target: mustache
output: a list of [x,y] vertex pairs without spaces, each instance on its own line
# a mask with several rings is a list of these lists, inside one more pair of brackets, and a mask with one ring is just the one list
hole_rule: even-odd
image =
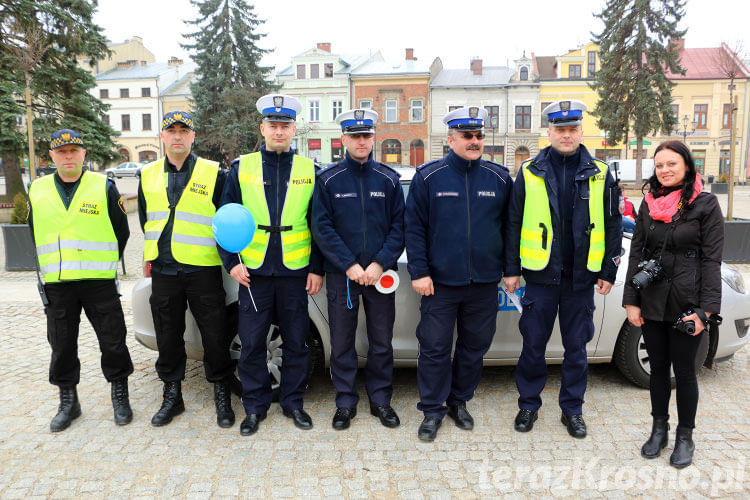
[[470,145],[465,149],[470,150],[480,150],[480,147],[477,145]]

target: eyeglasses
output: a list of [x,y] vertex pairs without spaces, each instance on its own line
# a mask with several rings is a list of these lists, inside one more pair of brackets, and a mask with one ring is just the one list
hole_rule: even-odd
[[354,133],[352,134],[348,134],[350,138],[357,139],[357,140],[361,138],[368,139],[373,137],[373,133]]
[[465,140],[470,140],[475,137],[479,140],[483,140],[485,136],[484,132],[480,132],[474,133],[465,131],[460,133]]

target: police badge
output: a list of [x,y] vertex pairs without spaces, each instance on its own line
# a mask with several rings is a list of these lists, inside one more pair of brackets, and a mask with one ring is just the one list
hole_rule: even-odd
[[354,111],[354,116],[355,120],[359,121],[364,119],[364,110],[361,110],[359,109]]
[[477,107],[470,107],[469,110],[469,117],[473,119],[476,119],[478,116],[479,108]]
[[274,108],[275,106],[277,112],[281,111],[281,109],[283,106],[284,99],[283,96],[274,96],[273,98]]
[[570,109],[570,105],[571,105],[570,101],[560,101],[559,106],[559,107],[565,117],[568,113]]

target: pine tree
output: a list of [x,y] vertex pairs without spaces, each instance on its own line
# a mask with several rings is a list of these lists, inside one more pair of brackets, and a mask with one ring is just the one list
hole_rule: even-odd
[[272,68],[260,66],[260,60],[268,51],[257,46],[257,42],[263,37],[257,30],[264,21],[257,18],[252,6],[244,0],[190,0],[199,10],[199,18],[188,22],[199,30],[184,36],[194,42],[182,46],[195,52],[193,59],[198,67],[196,71],[198,78],[191,85],[192,100],[194,104],[193,115],[196,126],[195,152],[207,158],[222,160],[226,154],[231,160],[240,154],[258,150],[262,139],[259,132],[260,117],[255,107],[256,99],[278,88],[269,80]]
[[26,77],[20,57],[29,42],[24,36],[30,32],[39,33],[44,50],[39,59],[29,70],[31,86],[34,138],[36,154],[48,160],[49,136],[58,128],[71,128],[81,133],[86,147],[88,161],[100,164],[108,163],[119,157],[111,137],[118,134],[100,119],[108,107],[88,92],[96,85],[94,77],[76,63],[78,58],[96,60],[108,55],[106,40],[92,18],[97,5],[96,0],[4,0],[0,15],[0,80],[2,87],[0,94],[0,152],[5,166],[6,192],[9,197],[23,190],[19,168],[19,158],[27,148],[25,132],[17,127],[16,117],[25,115],[24,96]]
[[[673,116],[671,90],[674,85],[666,76],[667,71],[673,74],[684,74],[678,52],[670,42],[684,37],[686,30],[678,30],[677,25],[684,14],[685,0],[608,0],[602,12],[595,16],[603,21],[605,25],[601,33],[594,36],[594,41],[599,44],[601,67],[591,88],[598,93],[599,100],[593,115],[597,117],[597,126],[606,132],[606,140],[612,145],[624,140],[626,149],[630,130],[636,138],[637,151],[642,151],[644,137],[659,130],[668,133],[678,125]],[[636,161],[636,184],[641,182],[641,154]]]

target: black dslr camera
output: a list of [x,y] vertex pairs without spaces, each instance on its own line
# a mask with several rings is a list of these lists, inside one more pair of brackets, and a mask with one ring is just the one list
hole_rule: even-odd
[[[683,322],[682,319],[695,313],[692,309],[682,313],[677,319],[673,325],[676,330],[688,335],[694,335],[696,330],[696,326],[694,321],[690,320],[690,321]],[[707,324],[704,326],[708,326]]]
[[638,264],[639,272],[632,276],[631,283],[637,290],[641,290],[647,287],[655,281],[661,279],[662,275],[662,267],[659,261],[652,259],[651,260],[643,261]]

